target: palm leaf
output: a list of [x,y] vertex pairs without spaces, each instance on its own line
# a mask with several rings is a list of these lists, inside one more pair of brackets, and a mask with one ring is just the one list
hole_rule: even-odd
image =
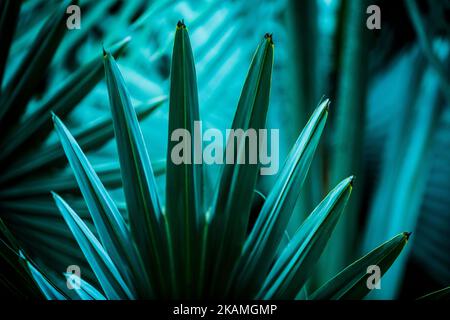
[[[29,175],[45,167],[64,164],[65,155],[60,143],[57,141],[44,146],[41,150],[35,151],[31,160],[27,157],[19,160],[10,167],[6,173],[0,177],[0,183],[3,184],[12,180],[19,179],[26,175]],[[81,148],[86,152],[102,146],[114,136],[113,121],[108,115],[97,119],[75,131],[73,135],[78,142]],[[139,119],[144,119],[160,107],[166,99],[165,97],[158,97],[136,107],[136,111]],[[160,166],[157,167],[159,172]]]
[[358,300],[364,298],[370,290],[367,285],[367,268],[372,265],[379,266],[382,275],[386,272],[401,252],[403,248],[406,244],[410,234],[404,232],[384,243],[347,267],[311,295],[311,299],[324,300],[334,300],[347,299]]
[[134,244],[131,239],[128,228],[123,218],[112,199],[109,195],[87,159],[70,133],[61,122],[58,117],[54,115],[53,120],[55,124],[55,128],[61,141],[63,147],[93,220],[100,239],[103,246],[119,270],[121,274],[126,280],[129,287],[142,282],[142,286],[149,288],[150,284],[147,278],[147,274]]
[[288,245],[282,252],[270,272],[257,296],[258,298],[267,299],[293,299],[301,289],[310,275],[326,244],[350,196],[352,185],[353,177],[349,177],[338,184],[316,208],[300,227],[294,235]]
[[132,292],[125,282],[116,266],[100,243],[95,237],[85,224],[63,199],[56,194],[53,194],[54,199],[56,204],[73,234],[85,256],[97,277],[98,280],[107,297],[111,299],[127,298],[130,299],[134,296]]
[[142,256],[145,266],[154,272],[150,275],[152,283],[156,288],[165,288],[163,273],[165,259],[162,252],[165,242],[165,235],[163,225],[163,213],[159,202],[154,175],[137,117],[118,67],[111,54],[104,52],[104,64],[115,135],[118,149],[123,185],[129,216],[129,222],[132,236]]
[[327,99],[316,109],[297,140],[275,184],[267,198],[251,233],[245,244],[241,258],[235,272],[238,276],[235,280],[236,286],[236,293],[247,294],[255,291],[257,284],[262,282],[269,268],[286,229],[303,183],[307,175],[313,156],[318,144],[327,118],[329,102]]
[[[193,135],[201,135],[202,131],[194,127],[194,122],[199,120],[199,112],[196,73],[193,56],[187,29],[183,22],[179,22],[176,29],[172,58],[170,90],[169,133],[167,157],[166,190],[166,212],[173,243],[174,255],[179,258],[175,263],[181,267],[177,272],[180,276],[184,288],[193,288],[197,280],[193,279],[195,263],[198,259],[194,254],[199,239],[196,236],[203,218],[202,203],[203,199],[202,168],[201,159],[197,159],[196,154],[202,151],[202,146],[191,142],[190,136],[181,136],[183,142],[172,140],[173,135],[177,129],[184,129]],[[176,145],[183,144],[185,156],[190,158],[187,163],[184,162],[180,164],[174,162],[173,152]]]
[[[229,278],[235,262],[239,256],[245,239],[251,206],[251,202],[247,200],[255,188],[259,169],[259,165],[249,163],[249,146],[242,138],[241,145],[232,146],[229,141],[225,153],[230,152],[230,148],[234,148],[233,152],[234,158],[232,164],[224,165],[219,184],[212,208],[211,222],[207,221],[210,229],[208,243],[210,247],[207,252],[215,257],[209,256],[208,261],[212,262],[211,289],[214,294],[223,295],[225,291],[226,281],[221,280]],[[241,95],[231,129],[241,129],[245,132],[249,128],[256,130],[265,128],[266,118],[268,107],[272,72],[274,47],[271,35],[267,34],[258,47],[253,57]],[[245,164],[240,164],[237,159],[247,159]]]
[[102,293],[100,292],[88,282],[74,274],[65,273],[64,275],[65,275],[68,280],[74,280],[79,281],[80,285],[78,289],[74,290],[79,296],[81,300],[106,300],[106,299]]
[[57,289],[55,285],[50,282],[49,279],[44,276],[43,273],[38,270],[30,261],[26,260],[22,253],[21,257],[26,261],[28,269],[29,268],[31,275],[43,294],[47,300],[66,300],[67,298]]

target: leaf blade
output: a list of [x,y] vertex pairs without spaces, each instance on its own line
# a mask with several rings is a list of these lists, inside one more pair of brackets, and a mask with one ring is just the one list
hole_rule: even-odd
[[129,221],[131,234],[143,259],[144,263],[148,270],[152,270],[151,282],[164,292],[166,287],[166,280],[163,276],[163,264],[165,260],[163,249],[166,244],[163,231],[163,214],[159,200],[153,171],[135,110],[132,105],[126,86],[116,62],[110,53],[104,52],[104,66],[114,130],[119,156],[123,187],[129,215]]
[[[193,55],[189,37],[186,27],[183,22],[178,22],[176,29],[172,58],[170,88],[169,133],[168,139],[166,185],[166,207],[167,217],[173,242],[174,256],[180,258],[175,264],[185,266],[178,271],[185,288],[195,286],[196,282],[192,277],[196,259],[195,254],[197,242],[196,234],[199,229],[202,216],[203,186],[202,164],[197,162],[196,152],[201,151],[201,145],[198,146],[191,142],[191,136],[201,134],[201,128],[195,126],[194,121],[200,121],[198,99],[196,73]],[[182,132],[184,152],[188,159],[184,159],[182,163],[175,163],[173,158],[175,147],[181,143],[173,139],[176,130],[187,130]]]
[[288,245],[282,252],[271,270],[256,298],[269,299],[293,299],[303,286],[314,266],[321,254],[350,196],[352,185],[353,177],[349,177],[337,185],[322,201],[299,228]]
[[375,265],[379,267],[382,275],[386,272],[401,252],[408,240],[409,234],[404,232],[394,237],[373,250],[347,267],[326,283],[311,296],[311,299],[320,300],[330,300],[349,299],[354,300],[364,298],[370,291],[366,283],[366,277],[371,275],[367,273],[367,268],[371,265]]
[[[242,164],[235,160],[243,157],[250,156],[250,149],[244,138],[238,146],[234,146],[234,139],[229,139],[225,153],[234,148],[234,159],[233,164],[225,165],[221,174],[219,188],[215,196],[209,234],[211,238],[207,240],[211,246],[208,250],[208,254],[215,256],[215,260],[210,268],[213,270],[210,276],[211,288],[215,295],[223,295],[226,289],[226,281],[218,281],[219,277],[229,279],[236,260],[239,256],[246,234],[251,206],[251,201],[247,200],[248,195],[253,193],[257,180],[259,165],[250,163]],[[274,48],[271,35],[266,35],[255,51],[242,91],[235,116],[233,120],[232,129],[241,129],[245,132],[249,129],[259,130],[265,128],[269,100],[273,62]]]
[[[55,128],[59,137],[64,150],[93,220],[102,244],[106,251],[118,268],[130,288],[134,289],[134,285],[139,285],[141,281],[151,289],[151,286],[139,255],[134,244],[131,239],[128,228],[121,214],[84,154],[70,133],[58,117],[54,114],[53,119],[55,124]],[[140,290],[143,295],[145,290]]]
[[117,268],[100,243],[84,223],[63,199],[53,192],[53,196],[56,204],[73,234],[96,276],[106,295],[110,299],[117,299],[124,298],[133,299],[133,294],[132,293],[125,283]]
[[316,109],[295,143],[275,184],[268,196],[253,228],[244,246],[240,260],[235,270],[236,278],[235,294],[243,293],[248,294],[254,292],[258,284],[262,283],[275,255],[286,229],[299,194],[306,177],[325,125],[328,113],[329,101],[325,99]]

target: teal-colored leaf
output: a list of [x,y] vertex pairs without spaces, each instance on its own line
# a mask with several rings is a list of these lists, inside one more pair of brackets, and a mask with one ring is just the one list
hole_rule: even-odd
[[328,194],[299,228],[288,245],[282,252],[269,273],[262,287],[257,296],[260,299],[293,299],[303,286],[311,273],[325,246],[351,194],[353,177],[349,177],[340,183]]
[[79,297],[83,300],[106,300],[106,299],[102,293],[101,293],[94,287],[82,278],[74,274],[64,273],[64,277],[65,276],[67,280],[73,280],[76,282],[78,281],[80,284],[79,288],[75,289],[75,291]]
[[54,200],[69,227],[73,234],[97,278],[106,295],[110,299],[132,299],[134,296],[126,284],[119,271],[105,250],[85,224],[63,199],[58,196],[57,194],[53,193]]
[[66,297],[61,293],[57,287],[53,284],[29,261],[25,257],[22,252],[20,254],[21,258],[25,260],[26,264],[30,271],[32,277],[47,300],[66,300]]
[[[202,216],[203,182],[201,159],[197,159],[196,154],[202,151],[202,146],[195,145],[193,136],[202,134],[200,127],[195,128],[194,122],[199,120],[199,110],[196,74],[193,55],[188,32],[184,23],[179,22],[176,28],[172,58],[170,92],[169,129],[167,156],[166,189],[166,212],[169,223],[174,249],[174,256],[178,258],[175,264],[180,266],[179,271],[183,287],[192,288],[196,283],[194,270],[196,261],[195,253],[198,240],[197,236]],[[184,147],[183,154],[188,158],[181,163],[175,163],[171,153],[175,150],[175,146],[180,144]],[[172,136],[177,129],[185,129],[190,135],[178,137],[179,140],[172,140]]]
[[166,278],[167,279],[163,264],[166,260],[164,256],[166,243],[164,229],[163,215],[157,192],[157,188],[153,171],[138,120],[123,79],[118,67],[111,54],[104,52],[104,64],[114,130],[117,144],[122,177],[123,187],[129,215],[129,223],[132,236],[142,256],[144,263],[148,270],[152,270],[151,279],[153,285],[164,291]]
[[358,300],[364,298],[370,291],[367,285],[367,278],[372,274],[367,272],[367,268],[372,265],[378,266],[382,275],[387,271],[398,256],[406,244],[409,237],[409,233],[404,232],[387,241],[347,267],[311,295],[311,299],[322,300],[336,300],[345,299]]
[[234,281],[236,294],[254,294],[258,288],[258,284],[262,283],[271,265],[286,229],[302,186],[307,174],[316,149],[319,143],[321,135],[327,119],[329,102],[325,99],[314,112],[296,142],[287,158],[283,168],[265,202],[253,228],[245,244],[242,255],[235,270],[236,276]]
[[[227,281],[222,281],[229,278],[235,263],[241,252],[247,230],[251,205],[251,199],[259,173],[260,165],[250,163],[249,158],[251,150],[243,138],[240,146],[234,145],[234,164],[224,164],[220,180],[219,187],[214,199],[208,242],[210,246],[208,251],[211,256],[207,259],[211,264],[212,275],[209,281],[214,295],[222,296],[225,292]],[[232,125],[232,129],[241,129],[245,131],[251,128],[257,131],[265,128],[266,118],[268,107],[272,74],[274,47],[271,35],[266,35],[256,50],[245,81]],[[242,157],[247,160],[245,164],[241,164],[236,160]],[[230,139],[226,149],[232,148]]]
[[[142,284],[146,287],[151,288],[144,266],[133,241],[127,225],[112,199],[106,190],[84,154],[68,130],[55,114],[53,120],[55,124],[55,128],[79,186],[93,220],[100,239],[103,246],[110,257],[120,271],[121,275],[126,279],[129,288],[133,288],[133,285],[137,285]],[[146,292],[142,289],[141,294]]]

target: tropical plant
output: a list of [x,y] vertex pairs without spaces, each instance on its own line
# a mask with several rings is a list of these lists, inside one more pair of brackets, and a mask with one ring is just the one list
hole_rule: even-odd
[[[55,128],[95,226],[88,226],[74,209],[57,193],[53,193],[55,202],[94,273],[100,289],[80,278],[81,287],[76,291],[82,299],[102,299],[234,297],[268,299],[308,298],[303,288],[323,250],[350,196],[353,182],[352,176],[341,181],[317,206],[291,238],[286,239],[285,231],[321,136],[328,114],[329,100],[322,101],[316,109],[294,145],[272,189],[259,205],[253,204],[259,166],[255,164],[227,164],[222,167],[218,186],[210,203],[203,200],[203,168],[201,164],[174,164],[170,159],[170,147],[174,142],[169,139],[166,175],[166,207],[161,206],[156,188],[154,173],[134,109],[119,69],[111,53],[104,51],[104,64],[115,136],[119,153],[120,168],[127,209],[127,220],[120,212],[77,142],[56,114],[52,115]],[[179,22],[176,28],[172,59],[170,95],[169,132],[180,127],[192,131],[194,122],[199,119],[196,77],[193,55],[187,30],[183,22]],[[256,50],[246,78],[231,128],[264,128],[269,102],[274,47],[272,35],[266,34]],[[377,264],[385,273],[409,239],[409,233],[404,232],[389,240],[343,270],[310,297],[320,299],[363,298],[369,290],[366,284],[367,266]],[[61,288],[57,288],[32,262],[25,258],[34,278],[48,299],[62,299],[67,297]],[[245,141],[235,149],[235,158],[249,151]]]

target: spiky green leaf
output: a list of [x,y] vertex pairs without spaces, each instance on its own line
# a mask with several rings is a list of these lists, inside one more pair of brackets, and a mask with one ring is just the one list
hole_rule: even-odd
[[[176,265],[180,266],[178,272],[184,287],[191,288],[196,284],[194,268],[197,258],[195,254],[198,240],[197,236],[203,214],[202,210],[203,192],[203,180],[201,159],[197,159],[196,155],[202,151],[202,145],[195,145],[194,135],[202,135],[200,126],[195,127],[194,122],[199,120],[199,110],[196,74],[192,50],[188,33],[185,24],[180,21],[176,28],[172,59],[170,89],[169,131],[167,157],[166,190],[166,208],[167,216],[173,241],[174,254],[177,258]],[[183,147],[184,161],[176,164],[175,157],[181,155],[176,153],[177,145]],[[180,136],[175,136],[177,130],[184,130]]]
[[370,291],[367,285],[367,278],[372,274],[367,272],[369,266],[375,265],[379,267],[382,275],[387,271],[403,249],[406,244],[410,234],[405,232],[394,237],[373,250],[358,260],[354,262],[339,273],[311,295],[311,299],[322,300],[336,300],[345,299],[358,300],[364,298]]
[[[127,282],[130,288],[139,284],[138,280],[148,287],[148,292],[151,292],[151,287],[146,272],[139,254],[133,242],[127,225],[112,199],[106,190],[84,154],[68,130],[55,114],[53,120],[55,124],[55,128],[79,186],[93,220],[100,239],[103,246]],[[145,289],[140,292],[144,293]]]
[[311,273],[325,246],[351,194],[353,177],[349,177],[337,185],[316,208],[299,228],[288,245],[282,252],[269,273],[256,298],[269,299],[293,299],[303,286]]
[[132,299],[134,296],[132,292],[128,287],[116,266],[100,243],[85,224],[63,199],[53,192],[54,199],[57,206],[78,243],[85,256],[96,276],[106,295],[110,299],[121,299],[125,298]]
[[[257,152],[251,149],[245,138],[241,140],[238,146],[234,139],[229,138],[225,154],[234,148],[234,163],[224,165],[220,180],[219,187],[214,199],[213,210],[211,219],[208,243],[210,247],[208,253],[212,255],[208,259],[211,264],[210,286],[215,295],[220,296],[224,294],[227,282],[219,279],[229,279],[235,263],[240,254],[246,235],[251,205],[249,199],[253,193],[259,172],[260,166],[256,163],[250,163],[251,152]],[[245,132],[249,129],[259,130],[265,128],[269,99],[272,74],[274,47],[271,35],[266,35],[256,50],[245,81],[232,126],[234,130],[240,129]],[[244,165],[236,160],[242,158],[246,160]]]
[[165,237],[163,215],[157,192],[157,188],[153,171],[136,113],[133,107],[126,87],[118,66],[111,54],[104,52],[104,65],[114,129],[118,151],[122,177],[122,181],[129,215],[129,222],[131,233],[146,266],[152,271],[151,278],[153,284],[164,291],[166,280],[164,266],[165,259],[164,250],[166,242]]
[[234,290],[236,294],[254,294],[258,284],[262,283],[271,265],[289,222],[297,199],[307,174],[322,133],[327,118],[329,101],[325,99],[315,111],[295,143],[275,184],[268,196],[253,228],[245,244],[239,263],[235,269],[236,276],[234,280],[235,286]]

